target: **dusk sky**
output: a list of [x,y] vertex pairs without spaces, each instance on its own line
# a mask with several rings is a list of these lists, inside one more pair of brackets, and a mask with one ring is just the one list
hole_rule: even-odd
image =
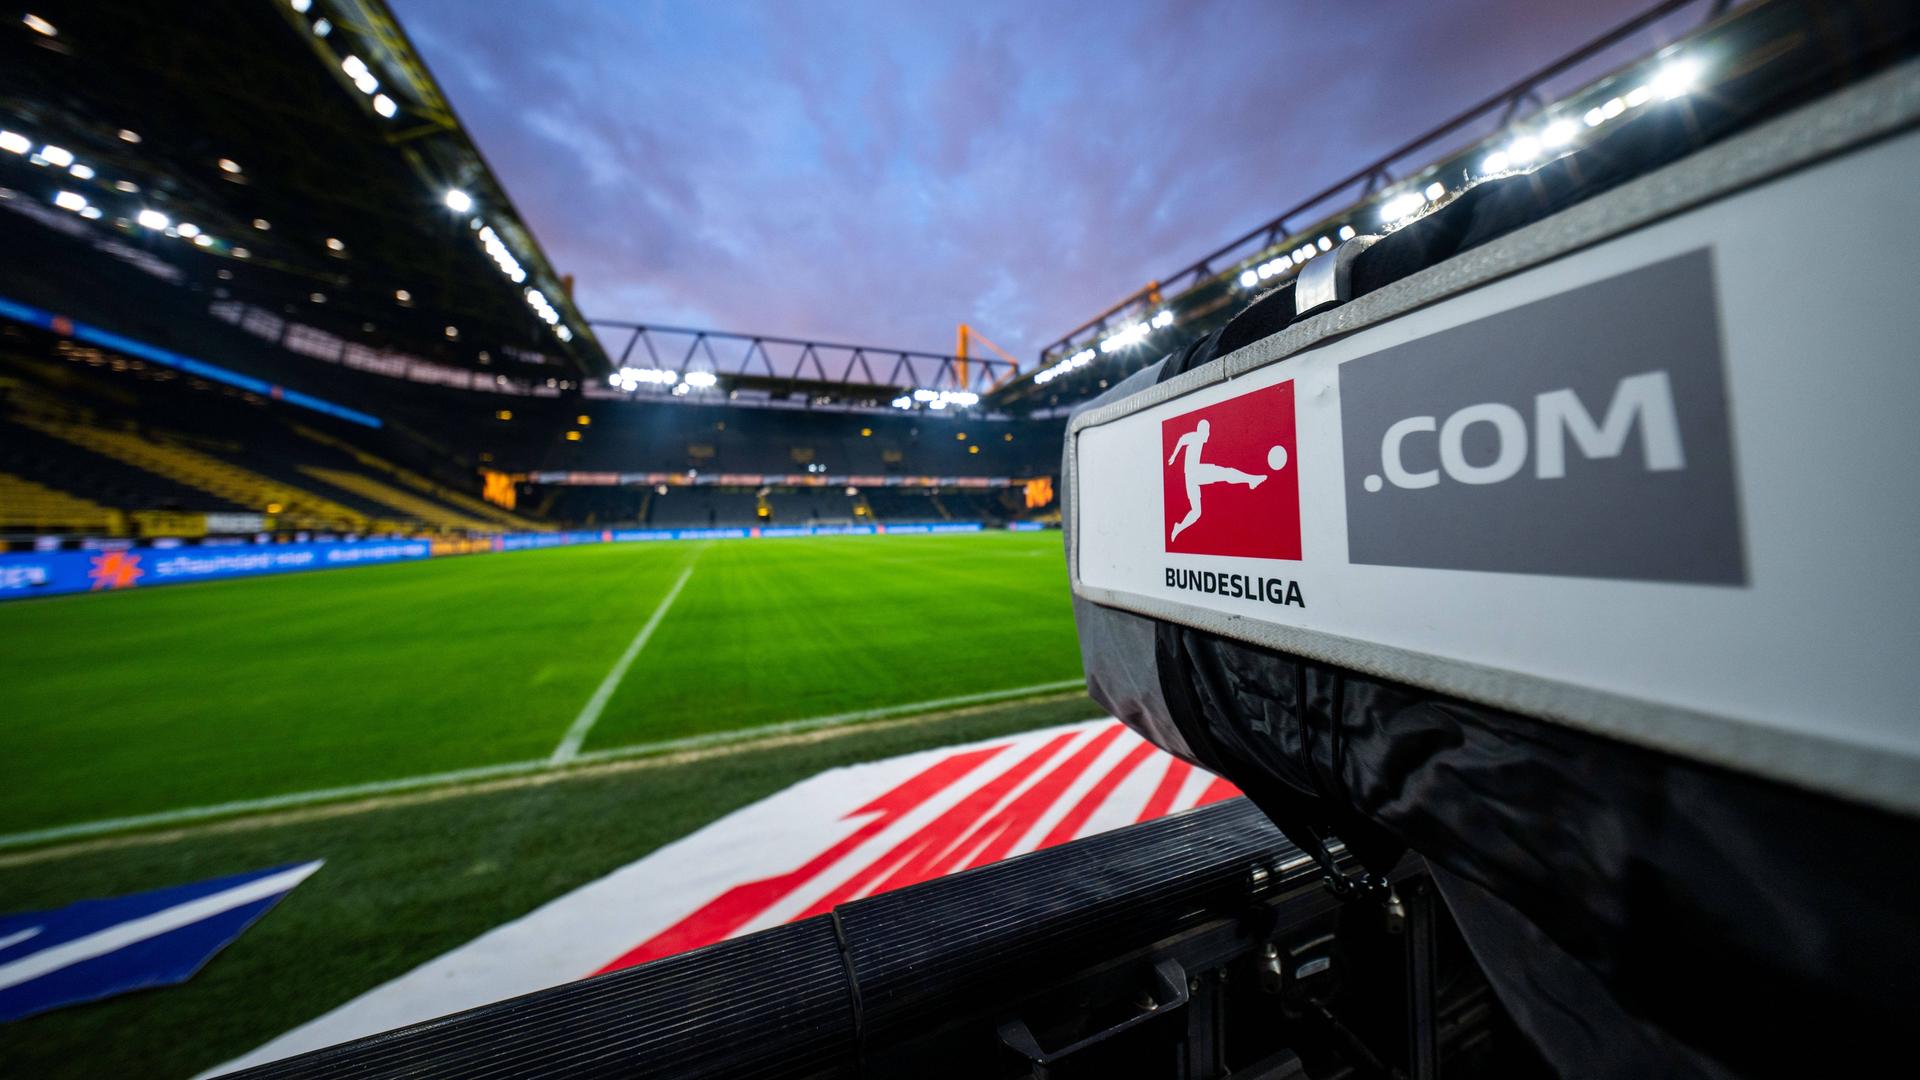
[[[1387,150],[1642,10],[1649,0],[1275,3],[595,3],[532,5],[481,0],[394,0],[400,18],[559,270],[576,275],[578,304],[588,315],[946,351],[965,319],[1023,359],[1150,279],[1173,272]],[[1669,26],[1622,51],[1622,58],[1644,54],[1673,36]]]

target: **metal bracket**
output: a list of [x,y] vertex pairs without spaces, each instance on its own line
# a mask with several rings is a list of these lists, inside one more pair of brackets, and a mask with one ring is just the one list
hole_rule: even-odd
[[1311,259],[1297,272],[1294,293],[1296,315],[1302,317],[1310,313],[1345,302],[1351,298],[1350,282],[1351,268],[1355,259],[1380,238],[1373,235],[1360,235],[1343,242],[1324,258]]

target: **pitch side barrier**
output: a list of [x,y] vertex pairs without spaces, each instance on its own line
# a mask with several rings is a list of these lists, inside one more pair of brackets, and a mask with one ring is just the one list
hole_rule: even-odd
[[[1189,351],[1165,358],[1074,413],[1064,458],[1068,558],[1090,694],[1146,736],[1230,779],[1311,854],[1340,893],[1368,909],[1408,850],[1421,855],[1505,1003],[1561,1076],[1811,1075],[1909,1056],[1907,1029],[1920,1010],[1920,886],[1909,857],[1920,837],[1920,496],[1920,402],[1919,206],[1911,196],[1920,170],[1920,10],[1908,3],[1773,4],[1772,37],[1708,88],[1648,110],[1596,143],[1534,169],[1478,183],[1415,223],[1337,246]],[[1802,96],[1794,107],[1753,115],[1779,69]],[[1336,838],[1358,872],[1325,858]]]
[[[168,584],[408,561],[452,555],[529,550],[585,544],[686,540],[765,539],[800,537],[980,533],[991,528],[984,522],[972,521],[886,525],[764,526],[661,530],[627,529],[518,534],[459,540],[376,540],[265,544],[130,546],[111,549],[0,554],[0,600],[93,591],[111,591]],[[1038,530],[1040,524],[1019,522],[1007,526],[1008,531]]]
[[632,968],[233,1074],[249,1078],[757,1077],[1189,1077],[1401,1076],[1540,1075],[1539,1065],[1491,996],[1416,859],[1394,869],[1392,906],[1361,909],[1342,904],[1321,885],[1315,862],[1286,840],[1255,808],[1238,798],[840,906],[832,912]]

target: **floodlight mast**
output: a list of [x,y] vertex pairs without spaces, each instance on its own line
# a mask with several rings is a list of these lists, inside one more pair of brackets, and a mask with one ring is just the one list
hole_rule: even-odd
[[988,388],[995,389],[1019,375],[1020,362],[1008,352],[965,322],[960,322],[957,328],[955,354],[959,380],[962,386],[970,385],[969,369],[970,355],[970,343],[976,341],[985,346],[1004,360],[1008,366],[1002,374],[992,380]]

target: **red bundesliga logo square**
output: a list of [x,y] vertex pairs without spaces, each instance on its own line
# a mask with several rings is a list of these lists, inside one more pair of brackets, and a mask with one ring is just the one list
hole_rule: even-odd
[[1293,382],[1287,381],[1162,421],[1164,539],[1169,553],[1294,560],[1301,559],[1301,532]]

